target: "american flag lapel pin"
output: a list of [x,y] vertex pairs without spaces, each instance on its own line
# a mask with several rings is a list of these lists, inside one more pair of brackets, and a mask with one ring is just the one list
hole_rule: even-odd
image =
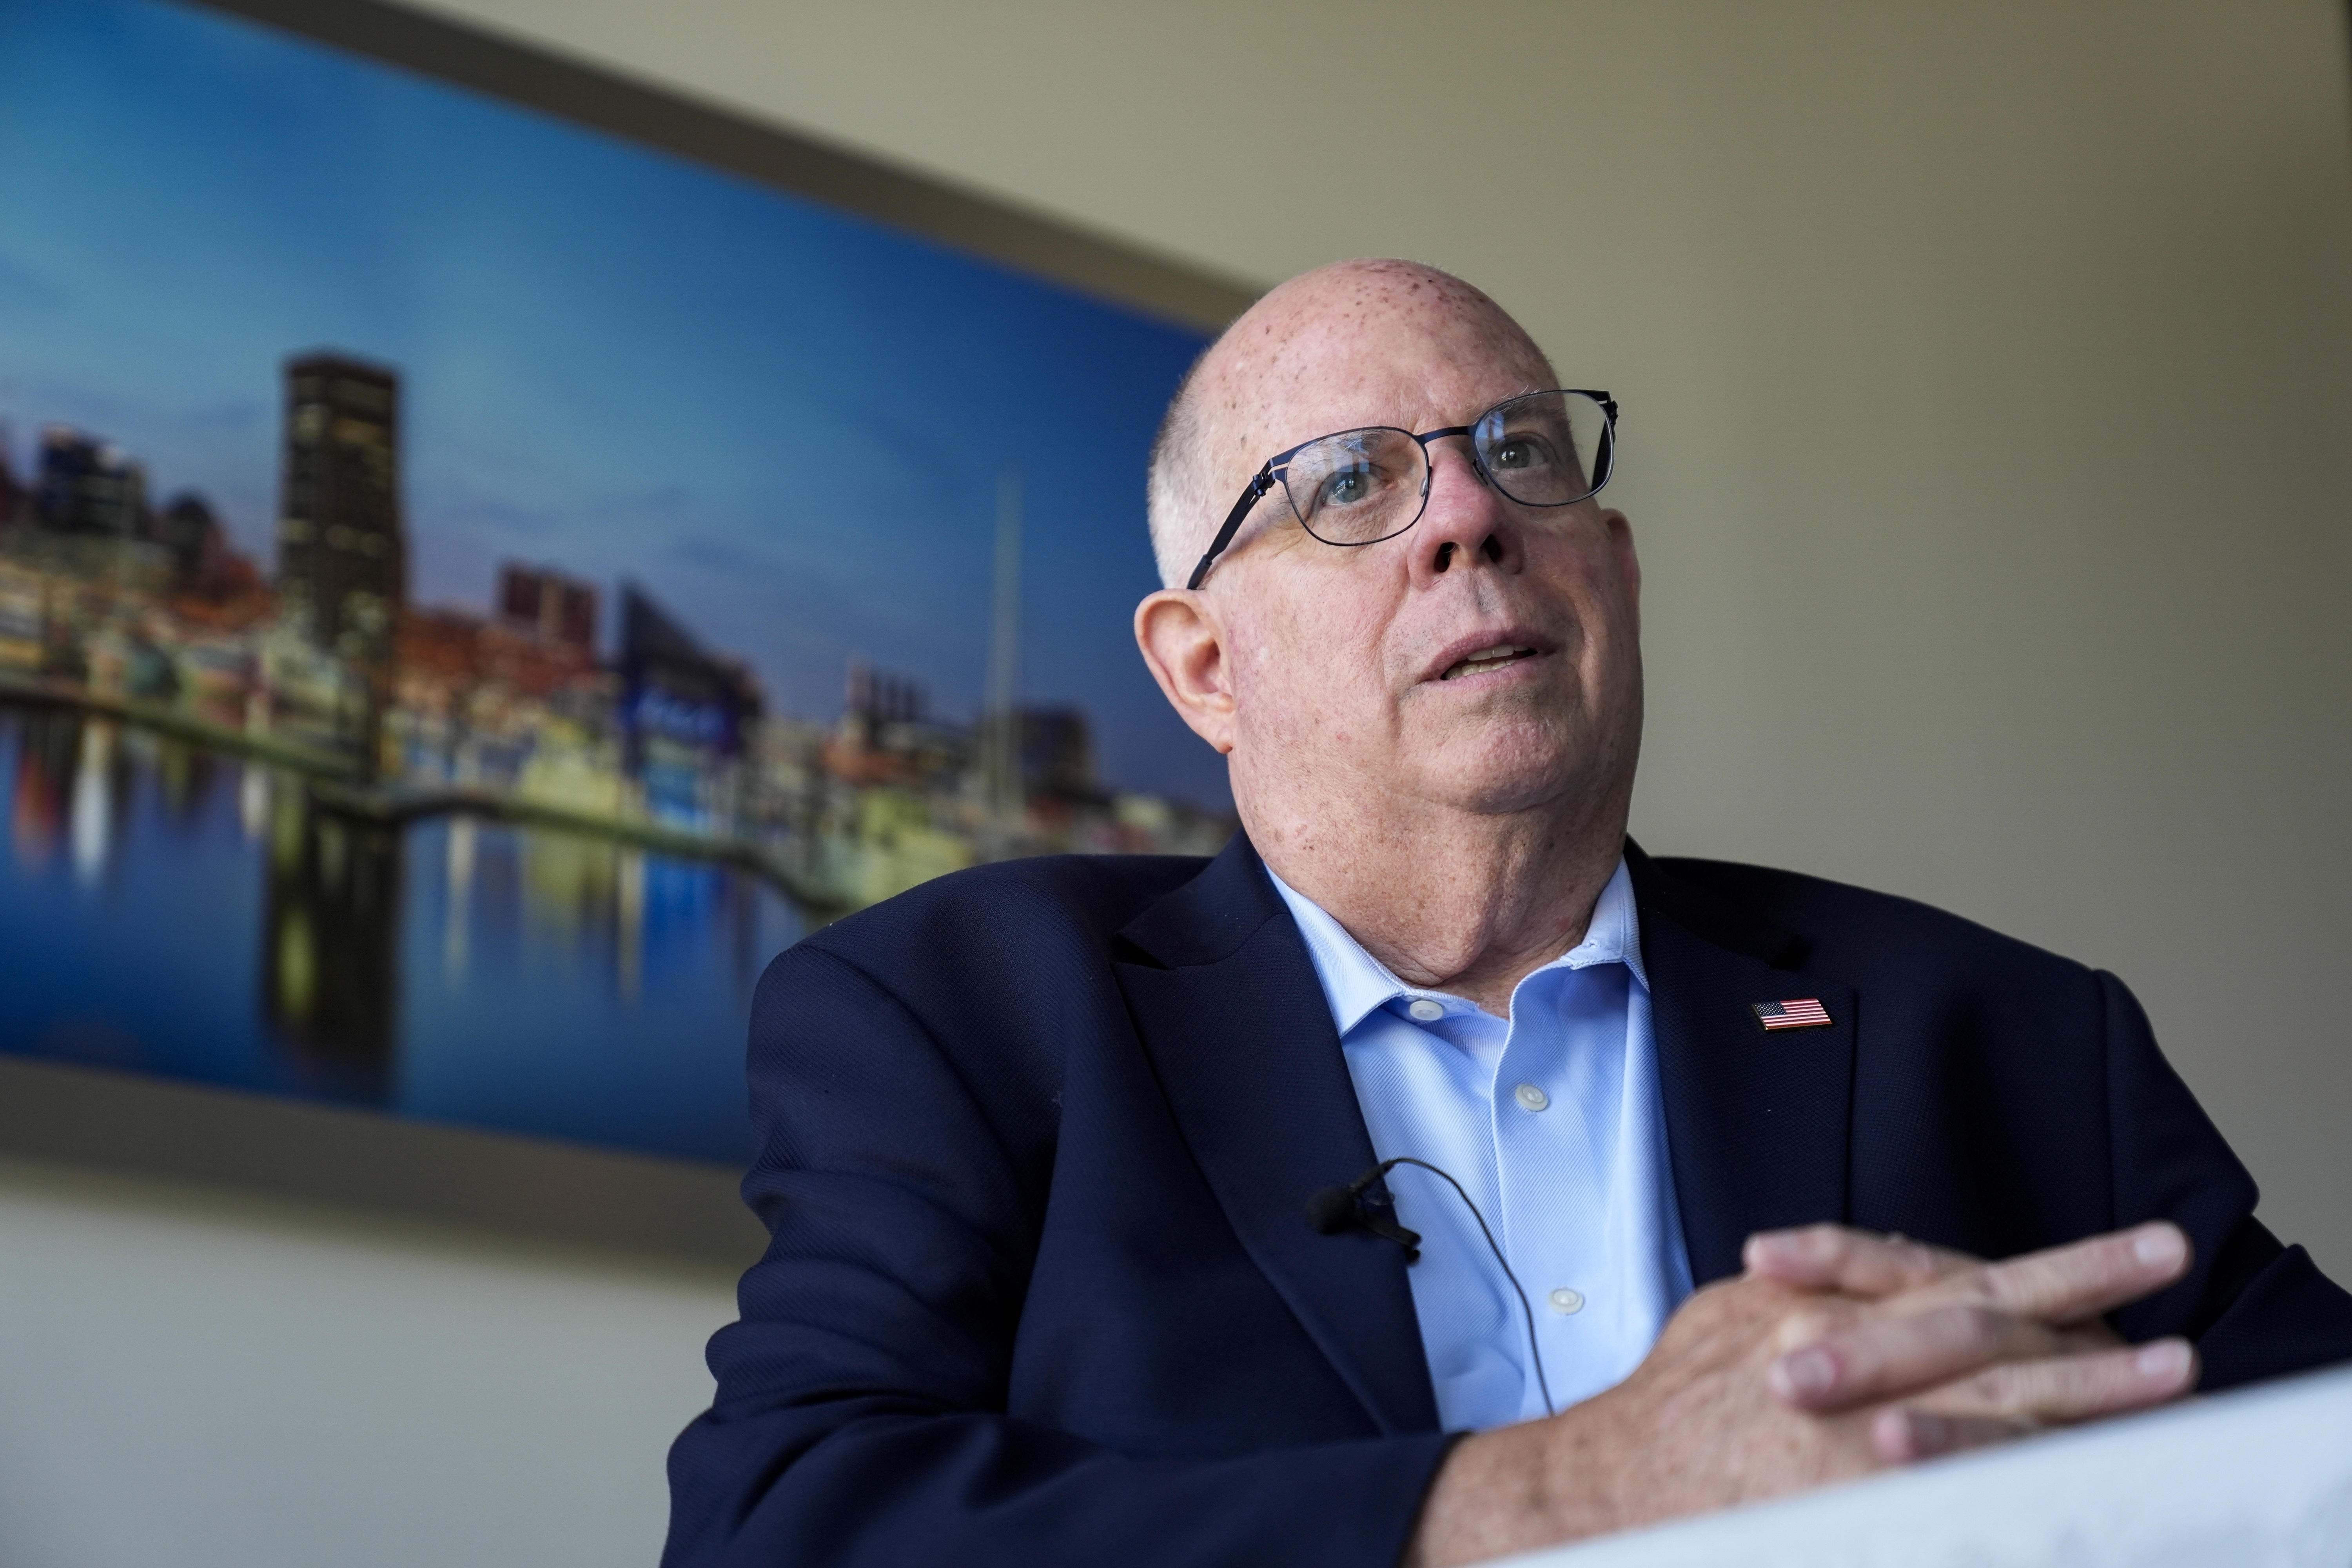
[[1750,1003],[1751,1008],[1765,1031],[1827,1026],[1833,1022],[1820,1001],[1814,997],[1780,1001]]

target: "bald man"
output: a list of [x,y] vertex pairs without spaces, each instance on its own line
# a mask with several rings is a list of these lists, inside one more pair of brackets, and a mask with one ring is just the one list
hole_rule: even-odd
[[719,1394],[674,1449],[670,1564],[1455,1564],[1851,1477],[1960,1447],[2352,1356],[2352,1300],[2253,1219],[2254,1186],[2163,1058],[2120,982],[1913,903],[1756,867],[1648,858],[1624,837],[1642,721],[1638,563],[1627,519],[1598,500],[1613,462],[1615,405],[1603,391],[1568,387],[1519,327],[1476,289],[1431,268],[1362,261],[1314,271],[1270,292],[1202,356],[1171,406],[1150,473],[1150,528],[1165,585],[1135,613],[1140,652],[1176,711],[1227,760],[1243,831],[1216,859],[1062,858],[990,866],[939,880],[821,931],[775,961],[754,1004],[749,1073],[761,1152],[744,1189],[772,1238],[709,1353]]

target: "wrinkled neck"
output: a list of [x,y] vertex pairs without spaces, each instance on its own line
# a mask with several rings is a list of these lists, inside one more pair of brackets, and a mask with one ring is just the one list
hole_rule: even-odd
[[1581,941],[1596,901],[1622,856],[1627,790],[1604,798],[1567,797],[1508,814],[1482,812],[1433,803],[1393,799],[1302,801],[1293,795],[1282,807],[1258,798],[1237,777],[1236,801],[1254,844],[1276,876],[1333,916],[1368,952],[1410,984],[1462,995],[1496,1016],[1506,1016],[1517,981]]

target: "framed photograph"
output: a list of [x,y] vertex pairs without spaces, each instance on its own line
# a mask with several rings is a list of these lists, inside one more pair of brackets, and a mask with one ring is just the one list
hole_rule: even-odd
[[1166,709],[1131,646],[1130,608],[1154,584],[1141,479],[1157,418],[1180,374],[1246,291],[511,47],[372,4],[213,8],[158,0],[15,0],[0,21],[0,774],[10,794],[0,878],[0,1057],[41,1065],[361,1118],[723,1170],[749,1156],[740,1061],[751,992],[767,960],[814,924],[977,861],[1049,851],[1212,853],[1232,828],[1221,763]]

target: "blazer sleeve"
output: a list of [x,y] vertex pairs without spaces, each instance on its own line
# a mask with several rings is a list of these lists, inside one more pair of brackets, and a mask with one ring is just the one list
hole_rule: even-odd
[[2352,1359],[2352,1296],[2322,1274],[2302,1246],[2285,1247],[2253,1215],[2259,1194],[2255,1184],[2157,1047],[2145,1013],[2118,978],[2098,973],[2104,1003],[2116,1225],[2122,1226],[2168,1216],[2188,1231],[2196,1252],[2189,1276],[2167,1291],[2113,1314],[2116,1329],[2134,1342],[2178,1332],[2195,1339],[2202,1363],[2200,1388],[2209,1391]]
[[718,1384],[713,1407],[683,1433],[670,1454],[673,1512],[665,1568],[963,1564],[1189,1564],[1241,1560],[1382,1568],[1398,1559],[1448,1440],[1438,1433],[1200,1458],[1128,1455],[1005,1410],[1014,1344],[1050,1172],[1052,1128],[1035,1116],[1056,1086],[1008,1083],[1021,1067],[957,1061],[895,995],[846,959],[803,942],[772,965],[754,1003],[750,1055],[753,1120],[761,1145],[744,1188],[772,1242],[740,1288],[740,1321],[715,1335],[708,1360]]

